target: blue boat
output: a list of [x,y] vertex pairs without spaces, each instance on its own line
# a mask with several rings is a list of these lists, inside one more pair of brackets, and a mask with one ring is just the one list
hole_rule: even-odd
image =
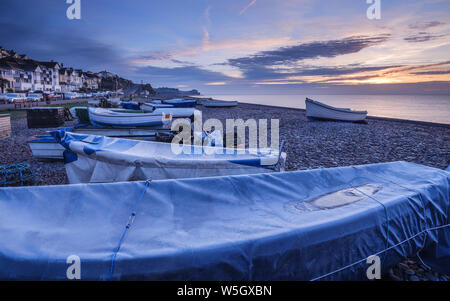
[[129,110],[141,110],[139,103],[133,102],[121,102],[120,105],[122,108]]
[[172,99],[170,100],[163,100],[162,103],[164,104],[171,105],[175,107],[195,107],[197,104],[198,103],[194,100],[176,99]]
[[379,256],[383,272],[405,258],[419,253],[426,264],[434,264],[449,273],[450,230],[449,226],[450,172],[405,162],[279,173],[189,179],[32,187],[0,188],[0,280],[66,280],[71,277],[71,265],[79,259],[82,280],[367,280],[368,258]]

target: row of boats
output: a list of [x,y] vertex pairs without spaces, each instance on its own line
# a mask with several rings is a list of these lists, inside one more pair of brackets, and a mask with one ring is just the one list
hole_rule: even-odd
[[[60,147],[70,184],[55,186],[0,188],[0,280],[66,280],[75,278],[68,272],[74,259],[79,260],[82,280],[284,280],[367,280],[368,259],[375,255],[382,258],[381,267],[384,272],[403,259],[420,253],[424,262],[449,271],[450,227],[447,214],[450,209],[450,172],[406,162],[397,162],[314,170],[282,172],[286,156],[282,149],[229,149],[218,146],[199,147],[185,144],[177,154],[171,144],[144,140],[152,130],[155,135],[165,132],[164,127],[124,127],[120,125],[115,127],[101,126],[77,127],[52,131],[47,138]],[[118,114],[148,114],[132,112],[131,108],[108,110],[90,107],[87,113],[97,123],[107,123]],[[151,110],[172,108],[156,106]]]

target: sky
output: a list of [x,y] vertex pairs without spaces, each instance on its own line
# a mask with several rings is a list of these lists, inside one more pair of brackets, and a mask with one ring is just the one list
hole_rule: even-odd
[[0,46],[26,54],[37,60],[55,60],[68,66],[94,72],[107,70],[138,83],[142,81],[155,87],[168,86],[185,90],[196,89],[205,94],[450,94],[450,0],[381,0],[381,19],[368,19],[366,12],[370,5],[364,0],[141,0],[81,0],[81,20],[69,20],[65,13],[70,5],[64,0],[3,0],[0,15]]

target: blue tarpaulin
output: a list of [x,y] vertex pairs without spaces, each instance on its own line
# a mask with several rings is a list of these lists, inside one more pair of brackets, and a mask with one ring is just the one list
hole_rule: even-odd
[[405,162],[304,171],[219,177],[102,184],[88,184],[0,189],[0,279],[41,280],[66,280],[67,260],[73,254],[81,259],[81,280],[364,280],[369,265],[365,260],[372,255],[379,255],[384,270],[405,258],[419,253],[425,261],[437,263],[445,272],[450,272],[450,265],[444,265],[449,256],[450,239],[449,216],[450,172]]

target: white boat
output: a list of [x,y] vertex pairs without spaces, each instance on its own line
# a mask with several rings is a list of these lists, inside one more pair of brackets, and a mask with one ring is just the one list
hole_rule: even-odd
[[306,106],[306,115],[308,119],[329,120],[343,121],[352,122],[356,122],[365,120],[367,116],[368,112],[366,111],[356,111],[346,108],[338,108],[327,105],[323,103],[307,98],[305,99]]
[[141,106],[142,109],[147,108],[148,111],[149,109],[150,111],[151,107],[160,108],[172,108],[175,106],[168,104],[164,104],[156,102],[150,102],[148,103],[143,103]]
[[202,105],[205,107],[234,107],[238,105],[238,102],[236,101],[231,101],[213,100],[209,100],[211,101],[206,101],[202,102]]
[[286,154],[272,148],[250,149],[228,149],[220,147],[183,145],[179,151],[174,151],[174,145],[167,143],[133,140],[90,135],[81,135],[61,130],[50,132],[56,140],[66,147],[65,159],[67,176],[71,184],[79,183],[110,182],[130,181],[142,179],[155,179],[190,178],[229,175],[265,173],[284,169]]
[[[168,129],[138,128],[103,128],[88,126],[89,127],[82,126],[84,127],[77,127],[66,129],[73,133],[79,134],[103,136],[128,139],[133,139],[147,141],[160,141],[170,139],[173,137],[173,133]],[[28,144],[32,152],[33,157],[40,160],[44,159],[57,160],[63,160],[64,158],[63,153],[65,149],[62,145],[60,145],[52,136],[49,135],[45,136],[35,136],[28,140]]]
[[154,106],[151,104],[143,104],[142,103],[141,108],[144,112],[150,112],[154,114],[161,114],[163,113],[168,114],[172,114],[173,119],[174,118],[192,118],[197,110],[194,108],[184,108],[166,107],[162,107]]
[[86,105],[85,107],[81,107],[79,106],[77,107],[71,107],[69,110],[69,111],[71,114],[73,118],[78,118],[76,111],[77,113],[77,109],[80,110],[80,109],[83,110],[87,110],[87,109]]
[[154,113],[136,113],[128,112],[121,110],[110,110],[99,108],[89,108],[89,117],[92,124],[102,126],[125,127],[155,126],[161,126],[168,123],[172,120],[172,114]]

